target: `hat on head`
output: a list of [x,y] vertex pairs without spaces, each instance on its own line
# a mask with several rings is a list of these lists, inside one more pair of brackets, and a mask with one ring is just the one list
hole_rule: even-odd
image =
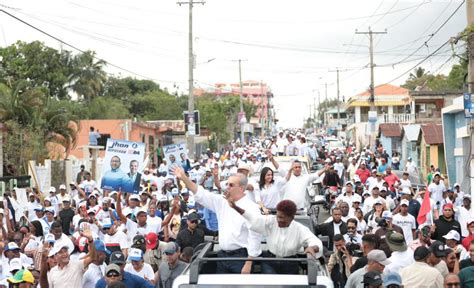
[[457,231],[453,230],[450,230],[446,235],[442,236],[444,239],[449,240],[453,240],[460,241],[460,235]]
[[69,256],[72,252],[71,248],[67,245],[57,242],[53,247],[50,251],[48,255],[48,257],[51,257],[55,255],[64,248],[66,248],[68,252]]
[[467,194],[464,194],[463,198],[464,199],[462,200],[467,199],[471,200],[471,195]]
[[132,194],[129,198],[129,200],[133,200],[140,201],[140,199],[138,195],[136,194]]
[[5,246],[4,250],[5,252],[8,251],[16,250],[20,250],[20,247],[14,242],[10,242]]
[[239,165],[237,169],[238,170],[247,170],[248,172],[248,174],[252,174],[253,172],[253,170],[251,166],[245,163],[243,163]]
[[402,206],[404,205],[409,206],[409,201],[407,199],[403,199],[400,203],[401,207]]
[[181,191],[181,195],[184,195],[187,194],[185,195],[189,194],[189,190],[187,188],[183,188]]
[[458,183],[454,183],[453,188],[460,187],[460,184]]
[[391,262],[388,260],[384,251],[376,249],[372,250],[367,254],[367,260],[370,261],[374,261],[379,263],[385,266],[389,265]]
[[391,251],[406,251],[407,247],[404,237],[401,233],[390,231],[389,230],[386,237],[386,241]]
[[442,208],[444,209],[447,208],[454,209],[454,207],[452,203],[448,203],[444,204]]
[[9,272],[21,270],[23,267],[22,262],[20,258],[12,258],[9,262],[10,269]]
[[[33,211],[39,211],[43,212],[44,210],[44,208],[40,205],[39,205],[33,209],[35,210]],[[3,214],[3,210],[2,208],[2,212]]]
[[372,271],[364,274],[362,283],[365,284],[369,285],[374,286],[382,285],[383,283],[381,273],[373,271]]
[[110,257],[110,263],[113,264],[125,264],[126,261],[123,252],[119,251],[113,251]]
[[382,205],[383,203],[383,202],[380,198],[379,196],[374,202],[373,206],[374,205],[375,205],[379,204]]
[[44,242],[51,243],[49,244],[54,244],[56,241],[55,236],[51,233],[49,233],[45,235]]
[[177,188],[173,188],[171,191],[171,193],[173,197],[179,195],[179,190]]
[[351,181],[347,181],[345,184],[346,186],[351,185],[349,186],[353,186],[353,183]]
[[187,203],[187,207],[190,208],[194,208],[196,203],[195,202],[194,200],[189,200]]
[[384,273],[382,279],[383,277],[383,283],[384,287],[387,287],[391,285],[396,285],[401,286],[402,284],[402,279],[399,273],[392,271],[393,272]]
[[474,223],[474,218],[471,217],[470,219],[469,217],[466,223],[466,225],[471,225],[469,224]]
[[155,248],[158,241],[158,235],[156,233],[152,232],[151,232],[147,234],[145,238],[146,242],[146,249],[153,249]]
[[72,180],[69,184],[69,185],[76,186],[76,183],[73,181]]
[[108,197],[104,197],[102,200],[102,203],[111,203],[112,199],[113,198]]
[[71,202],[71,197],[70,199],[69,195],[65,195],[62,200],[62,202]]
[[434,176],[441,176],[440,172],[436,172],[435,171]]
[[146,208],[145,207],[141,207],[136,214],[136,216],[137,216],[142,213],[143,213],[147,214],[148,212]]
[[170,242],[168,243],[167,243],[165,248],[164,251],[165,254],[176,254],[174,253],[179,252],[180,248],[178,244],[174,242]]
[[113,191],[108,194],[110,198],[111,197],[115,195],[119,193],[118,192],[114,190],[115,191]]
[[392,219],[393,217],[392,212],[388,211],[383,211],[382,216],[382,218],[387,219]]
[[87,214],[95,214],[96,212],[97,211],[93,208],[91,208],[87,210]]
[[105,271],[105,275],[107,275],[109,273],[114,271],[115,272],[119,274],[121,274],[121,270],[119,266],[117,264],[113,263],[108,265],[107,264]]
[[[370,192],[366,191],[365,190],[362,194],[362,196],[366,196],[364,195],[370,196],[371,195]],[[375,203],[374,202],[374,204],[375,204]]]
[[446,255],[446,253],[444,243],[443,243],[440,241],[434,241],[429,248],[430,252],[432,252],[435,256],[439,258],[447,256]]
[[164,195],[162,196],[160,196],[162,197],[158,199],[158,202],[168,202],[168,198]]
[[66,185],[65,184],[61,184],[59,187],[60,190],[66,190]]
[[427,247],[423,246],[420,246],[416,248],[414,252],[414,259],[418,261],[421,260],[423,260],[427,258],[431,252],[430,251]]
[[33,274],[27,269],[22,269],[24,270],[20,270],[17,272],[11,277],[7,279],[8,282],[13,284],[26,283],[34,284],[35,280]]
[[50,187],[49,190],[50,193],[55,193],[56,192],[56,188],[54,187]]
[[194,212],[189,214],[188,213],[187,220],[192,221],[199,220],[200,218],[198,214]]
[[102,228],[108,229],[106,228],[111,228],[113,223],[112,224],[112,220],[109,218],[104,218],[102,222]]
[[137,248],[131,248],[129,252],[128,259],[130,261],[139,261],[143,259],[143,254],[142,250],[141,250]]

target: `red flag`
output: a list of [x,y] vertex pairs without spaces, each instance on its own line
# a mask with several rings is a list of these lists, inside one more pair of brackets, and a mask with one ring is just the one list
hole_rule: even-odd
[[425,193],[417,219],[418,224],[420,225],[426,222],[426,217],[430,212],[431,207],[430,202],[430,197],[428,189],[426,189]]

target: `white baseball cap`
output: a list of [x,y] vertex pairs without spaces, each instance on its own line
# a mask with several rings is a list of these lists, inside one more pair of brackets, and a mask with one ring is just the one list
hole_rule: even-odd
[[[50,257],[55,255],[63,248],[67,248],[68,252],[68,254],[71,254],[72,251],[68,245],[61,244],[61,242],[57,242],[50,251],[48,255]],[[57,244],[59,245],[56,245]]]
[[56,188],[54,187],[50,187],[49,190],[50,193],[55,193],[56,192]]
[[401,207],[403,205],[409,206],[409,201],[407,199],[403,199],[400,203]]
[[460,235],[457,231],[453,230],[450,230],[447,234],[442,237],[448,240],[453,240],[460,241]]
[[66,185],[65,184],[61,184],[59,187],[60,191],[61,189],[66,190]]

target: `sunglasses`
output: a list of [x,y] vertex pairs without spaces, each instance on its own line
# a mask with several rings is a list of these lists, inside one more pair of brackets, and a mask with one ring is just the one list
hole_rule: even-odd
[[198,220],[193,220],[191,221],[190,222],[190,223],[195,224],[199,223],[198,222]]
[[164,254],[168,256],[173,255],[176,253],[168,252],[164,252]]
[[120,274],[115,272],[111,272],[110,274],[109,272],[106,276],[110,278],[111,277],[119,277],[120,275]]
[[446,283],[445,286],[450,287],[460,287],[460,282],[457,282],[453,283]]

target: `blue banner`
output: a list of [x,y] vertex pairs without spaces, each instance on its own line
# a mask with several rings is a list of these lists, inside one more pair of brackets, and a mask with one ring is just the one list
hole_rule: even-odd
[[464,93],[463,101],[464,107],[465,118],[473,118],[474,111],[471,98],[471,94],[469,93]]

